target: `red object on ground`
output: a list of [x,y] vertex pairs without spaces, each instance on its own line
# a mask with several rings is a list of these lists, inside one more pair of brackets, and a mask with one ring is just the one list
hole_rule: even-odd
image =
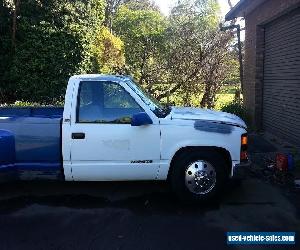
[[288,156],[284,154],[278,153],[276,156],[276,168],[281,171],[287,171],[288,169]]

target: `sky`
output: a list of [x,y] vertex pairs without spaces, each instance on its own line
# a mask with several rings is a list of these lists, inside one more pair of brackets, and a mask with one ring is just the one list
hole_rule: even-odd
[[[155,0],[156,4],[160,7],[162,12],[166,15],[170,12],[170,8],[174,5],[174,1],[176,3],[177,0]],[[226,0],[218,0],[221,7],[222,15],[225,16],[225,15],[229,10],[228,1]],[[239,1],[237,0],[232,0],[232,3],[235,4]]]

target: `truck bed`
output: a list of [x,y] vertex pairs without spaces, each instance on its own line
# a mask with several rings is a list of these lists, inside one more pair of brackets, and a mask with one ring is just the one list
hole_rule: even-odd
[[59,180],[63,179],[61,140],[61,124],[63,112],[63,108],[0,108],[0,181],[4,181],[13,179],[18,180]]

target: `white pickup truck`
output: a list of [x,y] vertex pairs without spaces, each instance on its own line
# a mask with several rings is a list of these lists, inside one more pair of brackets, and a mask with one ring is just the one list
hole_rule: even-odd
[[202,200],[215,196],[223,187],[229,178],[241,178],[248,165],[247,146],[248,142],[246,124],[238,117],[231,114],[195,108],[165,107],[149,95],[129,77],[102,75],[83,75],[70,77],[67,89],[64,109],[54,108],[0,108],[0,175],[1,179],[36,180],[91,181],[109,181],[168,180],[176,194],[181,198],[187,200]]

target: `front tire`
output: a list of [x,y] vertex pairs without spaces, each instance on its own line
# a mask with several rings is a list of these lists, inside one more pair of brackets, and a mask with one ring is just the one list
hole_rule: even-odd
[[206,150],[200,151],[196,150],[192,150],[187,152],[176,159],[173,163],[171,175],[171,185],[173,190],[181,200],[189,202],[198,202],[210,200],[218,195],[224,186],[226,178],[226,162],[220,153],[214,150]]

